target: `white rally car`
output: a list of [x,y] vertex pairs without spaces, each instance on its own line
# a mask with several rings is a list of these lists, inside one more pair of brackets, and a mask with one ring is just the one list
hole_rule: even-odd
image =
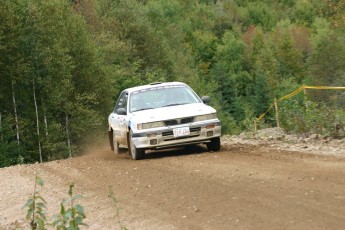
[[179,82],[170,82],[168,83],[155,83],[126,89],[120,95],[113,111],[109,116],[109,135],[110,145],[113,151],[117,154],[119,151],[119,147],[127,147],[129,152],[134,160],[138,160],[144,158],[145,154],[145,150],[169,148],[173,147],[203,143],[206,144],[209,151],[217,151],[220,149],[221,123],[217,117],[216,110],[206,104],[209,100],[209,97],[205,96],[200,99],[196,93],[186,84]]

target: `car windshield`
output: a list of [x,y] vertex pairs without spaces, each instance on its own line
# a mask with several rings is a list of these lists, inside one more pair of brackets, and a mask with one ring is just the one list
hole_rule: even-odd
[[140,90],[133,92],[130,97],[130,112],[134,112],[143,110],[152,109],[163,107],[181,105],[186,104],[197,103],[201,103],[201,101],[197,95],[188,87],[183,85],[168,85],[170,86],[153,87],[148,89]]

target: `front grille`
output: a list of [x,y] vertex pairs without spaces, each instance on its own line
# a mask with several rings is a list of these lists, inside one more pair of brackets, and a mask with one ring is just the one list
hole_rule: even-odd
[[165,126],[170,126],[179,124],[178,123],[178,121],[176,120],[168,120],[164,121]]
[[163,138],[165,136],[169,136],[173,135],[173,131],[166,131],[168,132],[163,132],[162,134]]
[[192,123],[194,119],[193,117],[188,117],[190,118],[185,118],[181,119],[180,125],[181,124]]
[[167,126],[171,126],[175,125],[184,124],[192,123],[194,121],[194,117],[186,117],[188,118],[183,118],[177,119],[167,120],[163,121],[166,127]]
[[201,131],[201,127],[197,127],[193,128],[190,128],[190,132],[192,133],[193,132],[200,132]]

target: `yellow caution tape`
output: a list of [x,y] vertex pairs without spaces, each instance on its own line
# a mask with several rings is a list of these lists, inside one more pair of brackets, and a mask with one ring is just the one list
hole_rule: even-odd
[[274,105],[274,103],[272,103],[265,113],[261,114],[256,120],[257,122],[261,120],[273,107]]
[[[277,101],[280,101],[285,100],[294,96],[301,92],[303,89],[303,87],[300,88],[285,96],[284,96]],[[272,103],[267,110],[267,111],[260,115],[256,120],[256,122],[260,121],[273,107],[274,105],[274,103]]]
[[345,90],[345,87],[340,87],[324,86],[302,86],[303,88],[308,89],[321,89],[330,90],[328,89],[337,90]]
[[300,88],[285,96],[284,96],[277,101],[280,101],[285,100],[294,96],[301,92],[303,89],[303,87]]
[[[303,86],[299,88],[291,93],[280,98],[277,102],[284,100],[285,100],[294,96],[298,94],[304,89],[313,89],[330,90],[345,90],[345,87],[341,87],[323,86]],[[256,120],[257,123],[259,121],[273,108],[274,104],[275,103],[272,103],[267,110],[267,111],[260,115]]]

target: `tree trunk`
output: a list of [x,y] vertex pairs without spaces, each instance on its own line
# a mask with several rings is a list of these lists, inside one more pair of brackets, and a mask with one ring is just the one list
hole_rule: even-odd
[[2,124],[2,114],[0,111],[0,130],[1,136],[0,134],[1,141],[3,141],[3,137]]
[[66,120],[66,133],[68,146],[69,154],[70,159],[72,156],[71,143],[69,131],[69,120],[67,112],[66,114],[66,118],[65,116]]
[[43,105],[44,116],[45,132],[46,137],[48,138],[49,134],[48,129],[48,124],[46,112],[46,109],[43,97],[41,97],[42,107]]
[[33,91],[34,101],[36,116],[36,125],[37,133],[38,145],[39,151],[40,161],[42,164],[42,152],[40,138],[39,120],[39,117],[37,103],[35,89],[35,81],[33,78]]
[[[45,139],[46,137],[45,141],[46,143],[50,143],[49,140],[48,122],[47,115],[47,108],[46,108],[44,100],[42,96],[41,97],[41,102],[43,109],[44,122],[45,132]],[[50,151],[48,151],[46,152],[48,160],[48,162],[51,158],[51,154]]]
[[18,118],[17,109],[15,97],[14,86],[14,82],[12,79],[11,89],[12,87],[12,97],[14,109],[15,121],[16,128],[16,132],[17,144],[20,145],[20,140],[19,129]]
[[45,128],[45,132],[47,138],[49,136],[48,129],[48,125],[46,113],[44,113],[44,118]]

